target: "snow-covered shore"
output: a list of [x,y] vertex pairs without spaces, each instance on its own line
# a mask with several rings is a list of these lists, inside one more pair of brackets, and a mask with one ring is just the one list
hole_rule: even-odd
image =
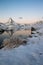
[[37,38],[34,37],[30,39],[28,37],[27,41],[28,39],[27,45],[22,46],[24,45],[22,45],[16,48],[11,49],[7,50],[2,49],[1,51],[0,49],[0,64],[3,65],[43,65],[43,37],[35,37]]

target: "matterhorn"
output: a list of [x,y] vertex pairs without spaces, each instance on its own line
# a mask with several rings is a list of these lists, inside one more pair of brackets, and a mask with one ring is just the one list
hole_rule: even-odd
[[6,25],[8,28],[7,27],[7,32],[9,32],[10,30],[11,34],[11,35],[18,30],[18,25],[15,21],[14,22],[12,18],[9,18],[8,23],[7,21]]
[[9,18],[6,24],[7,25],[17,25],[15,21],[11,18]]

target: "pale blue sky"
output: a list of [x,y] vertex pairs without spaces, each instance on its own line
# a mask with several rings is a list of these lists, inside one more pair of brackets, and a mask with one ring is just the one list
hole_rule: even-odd
[[21,17],[30,19],[33,18],[39,18],[43,17],[43,0],[0,0],[0,16],[1,18],[12,17],[17,17],[15,18]]

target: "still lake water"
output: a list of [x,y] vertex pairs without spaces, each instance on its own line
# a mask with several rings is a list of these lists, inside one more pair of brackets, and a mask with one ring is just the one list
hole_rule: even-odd
[[[20,30],[15,32],[15,33],[12,34],[15,37],[21,36],[20,37],[23,37],[23,38],[30,35],[31,34],[31,30]],[[11,36],[10,36],[10,33],[4,32],[3,34],[0,34],[0,45],[1,45],[4,39],[9,39]],[[24,37],[23,36],[24,36]]]

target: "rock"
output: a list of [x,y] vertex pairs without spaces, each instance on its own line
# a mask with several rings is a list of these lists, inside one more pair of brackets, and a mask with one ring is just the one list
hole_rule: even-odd
[[0,34],[4,33],[4,30],[2,29],[0,29]]
[[24,39],[23,43],[27,43],[26,39],[25,41]]
[[31,27],[31,31],[35,31],[37,30],[33,27]]

